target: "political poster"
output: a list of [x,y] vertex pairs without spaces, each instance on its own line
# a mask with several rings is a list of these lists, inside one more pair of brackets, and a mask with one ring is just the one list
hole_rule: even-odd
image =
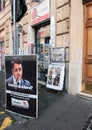
[[29,117],[32,118],[37,118],[38,116],[38,92],[37,69],[37,55],[14,55],[12,56],[5,56],[5,83],[6,87],[5,91],[6,97],[6,111],[8,111],[19,114],[23,116]]
[[57,90],[63,90],[64,78],[64,73],[65,75],[64,71],[65,73],[64,69],[65,71],[65,63],[60,63],[56,64],[58,63],[53,63],[49,65],[48,70],[47,79],[47,83],[46,87],[49,88]]

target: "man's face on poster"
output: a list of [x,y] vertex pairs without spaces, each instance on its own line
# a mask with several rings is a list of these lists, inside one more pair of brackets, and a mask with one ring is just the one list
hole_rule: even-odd
[[12,71],[13,74],[16,80],[17,81],[21,80],[23,71],[22,70],[22,64],[19,64],[15,63],[13,68]]

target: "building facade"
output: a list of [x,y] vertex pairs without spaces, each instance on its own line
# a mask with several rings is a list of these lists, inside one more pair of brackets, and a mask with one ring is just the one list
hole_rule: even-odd
[[[45,83],[41,81],[46,81],[45,76],[47,72],[49,63],[50,63],[50,59],[49,58],[51,53],[50,51],[52,47],[65,47],[66,53],[66,58],[65,77],[65,81],[64,86],[68,93],[75,95],[78,94],[89,96],[91,96],[92,92],[92,42],[91,38],[92,32],[91,33],[92,28],[91,25],[92,13],[91,15],[92,7],[92,1],[69,0],[26,0],[27,7],[27,11],[23,18],[18,22],[16,23],[17,41],[17,49],[19,54],[38,54],[39,58],[38,73],[39,82],[43,83]],[[0,34],[0,70],[4,69],[3,68],[4,62],[4,55],[10,55],[14,54],[14,46],[13,42],[14,36],[14,26],[12,22],[11,6],[10,1],[6,0],[0,0]]]

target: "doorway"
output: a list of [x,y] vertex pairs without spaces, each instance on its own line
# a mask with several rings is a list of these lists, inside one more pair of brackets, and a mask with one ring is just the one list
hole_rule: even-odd
[[87,93],[92,94],[92,2],[89,2],[83,5],[84,7],[84,35],[83,50],[83,82],[82,91]]
[[51,48],[50,45],[50,25],[45,25],[47,26],[40,27],[37,29],[36,30],[36,39],[35,50],[37,55],[38,53],[38,83],[44,85],[45,87],[46,83],[46,77],[47,79],[46,75],[47,77],[48,66],[50,63]]

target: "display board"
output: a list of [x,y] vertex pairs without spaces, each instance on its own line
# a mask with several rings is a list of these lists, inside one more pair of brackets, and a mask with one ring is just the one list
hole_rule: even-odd
[[63,90],[64,81],[65,69],[65,48],[61,47],[53,47],[51,53],[51,63],[48,67],[47,82],[46,87],[49,88],[57,90]]
[[5,72],[6,74],[5,78],[6,90],[5,88],[6,96],[6,111],[8,111],[19,114],[23,116],[34,118],[36,117],[37,119],[38,115],[38,79],[37,75],[38,69],[37,61],[38,63],[37,55],[18,55],[20,56],[14,55],[16,56],[5,56]]
[[47,77],[47,83],[46,87],[49,88],[57,90],[62,90],[63,89],[64,77],[65,72],[64,74],[65,67],[65,63],[57,63],[59,64],[55,63],[53,63],[49,65]]

